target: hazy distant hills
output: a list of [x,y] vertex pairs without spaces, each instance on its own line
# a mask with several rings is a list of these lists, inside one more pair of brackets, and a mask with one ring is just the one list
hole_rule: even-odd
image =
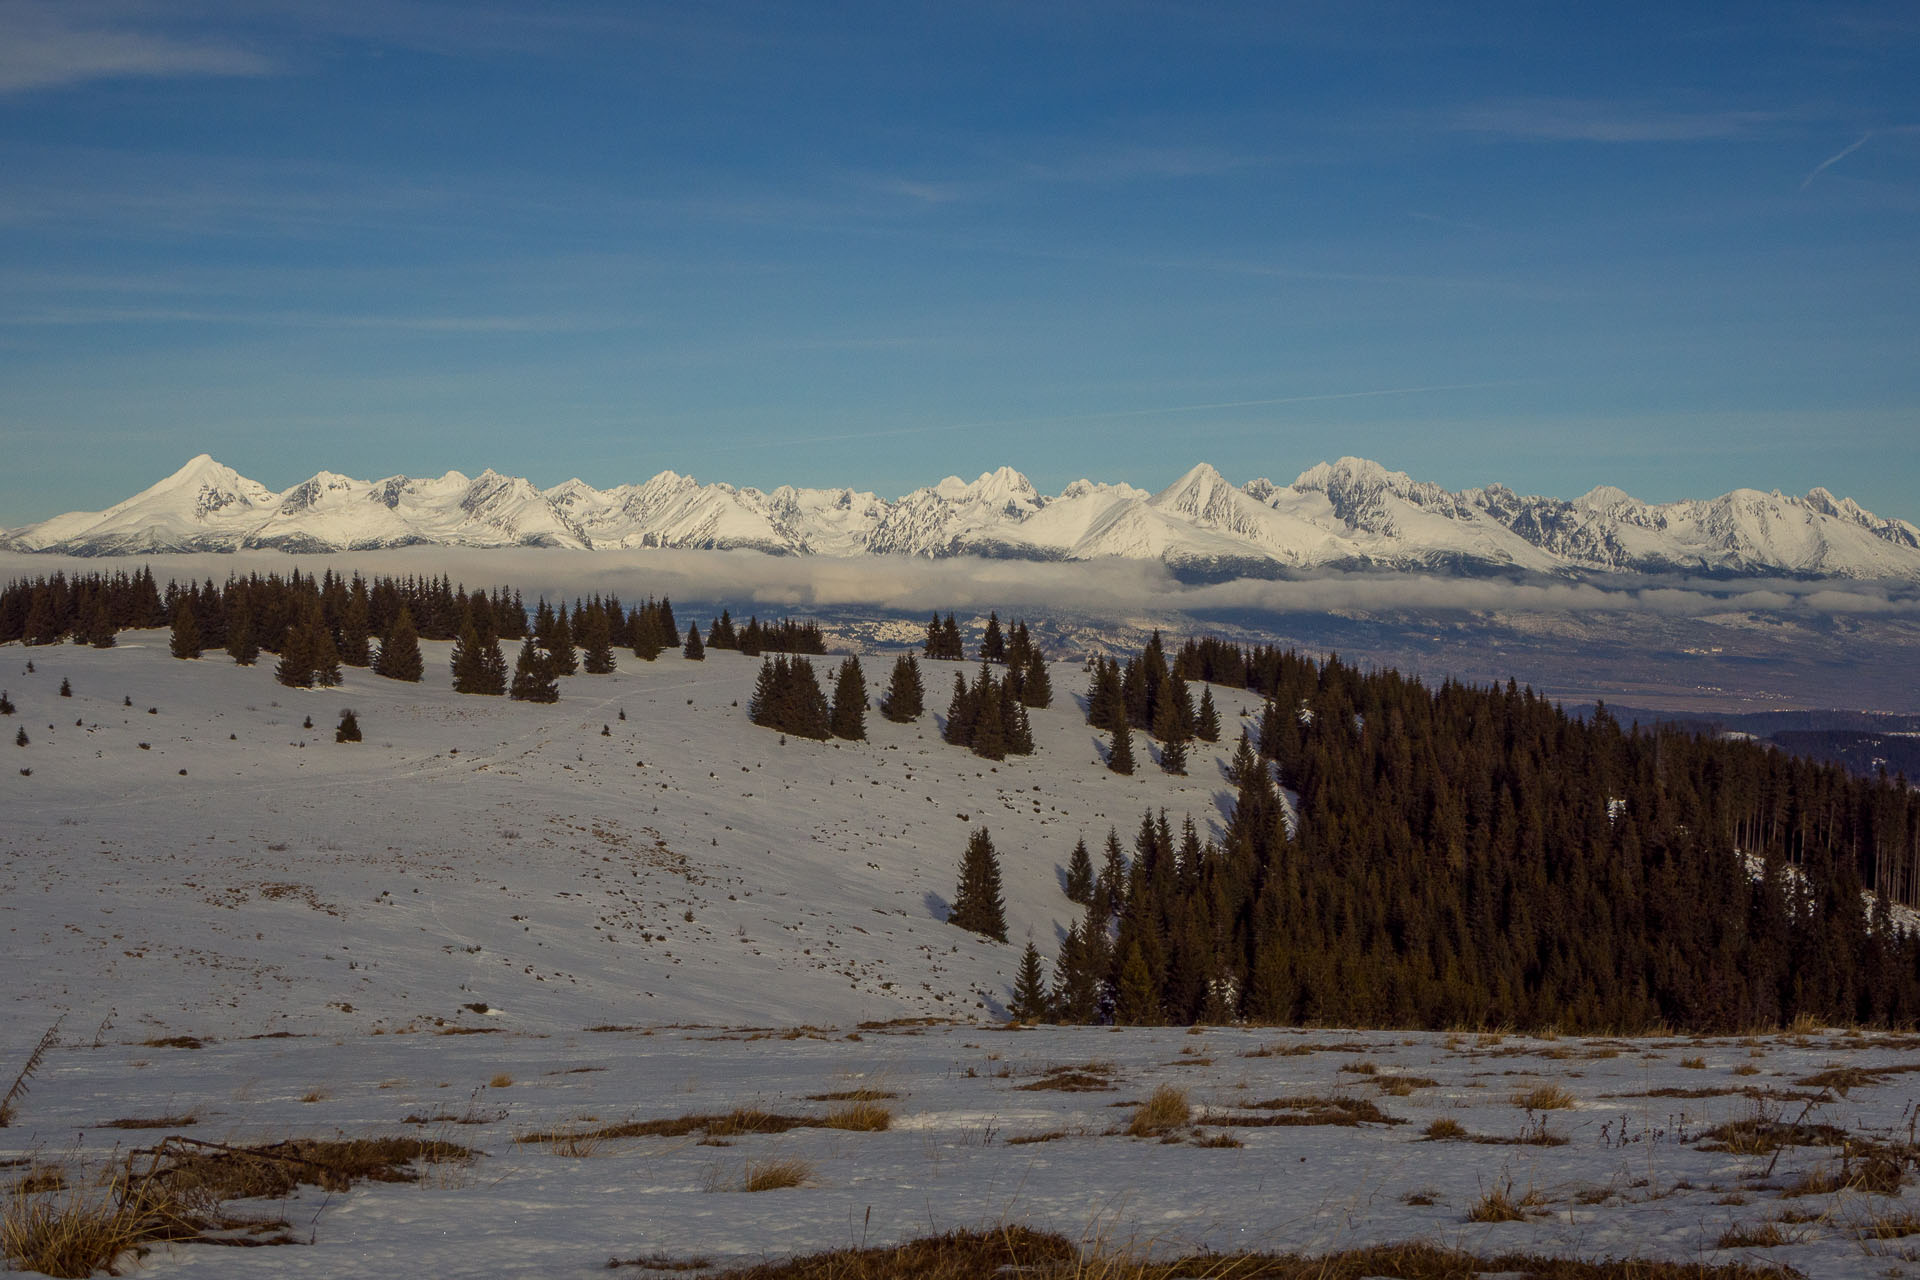
[[1004,467],[968,483],[954,476],[891,501],[851,489],[743,488],[662,472],[643,483],[600,490],[575,479],[549,489],[493,472],[363,481],[325,471],[284,491],[273,491],[202,454],[159,483],[103,511],[71,513],[0,534],[0,548],[80,556],[255,549],[324,552],[411,546],[750,549],[796,555],[1158,560],[1180,571],[1222,576],[1269,576],[1293,570],[1386,567],[1464,573],[1511,570],[1556,574],[1578,571],[1920,580],[1920,529],[1903,520],[1883,518],[1817,487],[1803,497],[1739,489],[1712,499],[1650,504],[1604,485],[1572,500],[1520,495],[1501,485],[1451,491],[1355,457],[1313,466],[1285,487],[1261,478],[1237,486],[1203,462],[1160,491],[1080,480],[1047,497],[1019,472]]

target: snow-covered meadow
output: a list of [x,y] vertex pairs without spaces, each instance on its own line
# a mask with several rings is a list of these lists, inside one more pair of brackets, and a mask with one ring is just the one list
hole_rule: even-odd
[[[1190,777],[1109,774],[1080,712],[1077,668],[1054,668],[1055,708],[1033,715],[1038,754],[993,765],[939,741],[934,716],[900,727],[869,713],[869,743],[783,742],[745,720],[757,661],[722,652],[567,679],[555,707],[458,696],[446,688],[446,645],[425,644],[429,682],[405,686],[349,669],[344,689],[294,692],[221,656],[173,661],[163,633],[130,633],[115,650],[0,648],[0,681],[18,707],[0,744],[0,937],[5,937],[0,1089],[57,1019],[59,1035],[0,1139],[0,1186],[58,1165],[72,1176],[171,1133],[226,1143],[394,1133],[447,1138],[483,1153],[422,1179],[244,1207],[284,1218],[301,1245],[262,1250],[163,1245],[142,1263],[145,1274],[586,1275],[618,1257],[736,1262],[1006,1221],[1153,1248],[1323,1250],[1420,1238],[1474,1250],[1777,1262],[1817,1275],[1913,1274],[1912,1244],[1867,1235],[1920,1224],[1911,1193],[1795,1192],[1809,1173],[1856,1171],[1914,1139],[1920,1039],[1820,1031],[1752,1039],[1599,1039],[1238,1028],[1008,1030],[998,1016],[1026,936],[1049,955],[1076,912],[1059,885],[1074,839],[1130,838],[1147,806],[1216,829],[1232,796],[1219,766],[1250,697],[1216,689],[1228,743],[1196,752]],[[983,824],[1000,849],[1013,943],[992,944],[943,923],[967,832]],[[773,1132],[606,1136],[607,1126],[754,1109],[803,1121],[822,1119],[856,1094],[891,1112],[880,1132],[772,1123]],[[1186,1090],[1191,1123],[1160,1136],[1126,1136],[1131,1110],[1161,1085]],[[752,1194],[735,1190],[752,1164],[803,1161],[801,1186]],[[341,708],[357,710],[365,742],[332,741]],[[929,707],[944,708],[951,672],[927,663]],[[1513,1203],[1518,1221],[1472,1220],[1495,1195]]]

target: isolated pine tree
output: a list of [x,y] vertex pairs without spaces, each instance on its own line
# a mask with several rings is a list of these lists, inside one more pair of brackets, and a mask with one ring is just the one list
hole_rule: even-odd
[[1094,881],[1094,870],[1083,838],[1076,842],[1066,870],[1065,883],[1065,893],[1070,901],[1084,906],[1091,900]]
[[11,715],[16,713],[16,707],[6,690],[0,690],[0,715]]
[[275,670],[275,680],[288,687],[309,688],[314,684],[314,668],[311,636],[304,625],[296,624],[289,627],[280,647],[280,658]]
[[1024,950],[1020,967],[1016,975],[1008,1010],[1014,1019],[1023,1022],[1038,1022],[1047,1020],[1051,1012],[1051,1002],[1048,995],[1040,954],[1030,938]]
[[1187,772],[1188,749],[1184,738],[1174,738],[1165,742],[1162,747],[1160,763],[1163,771],[1171,775],[1184,776]]
[[1135,768],[1132,752],[1130,727],[1123,716],[1116,724],[1113,730],[1111,746],[1107,763],[1109,770],[1118,774],[1131,775]]
[[972,702],[962,674],[956,670],[943,734],[944,740],[954,745],[970,745],[972,729],[971,723]]
[[365,668],[370,665],[372,657],[371,642],[370,603],[364,581],[356,575],[352,590],[340,615],[338,650],[340,661],[347,666]]
[[1005,662],[1007,655],[1005,639],[996,612],[990,612],[989,619],[983,634],[980,654],[982,662]]
[[596,599],[585,611],[581,633],[582,664],[587,674],[610,674],[616,669],[612,646],[611,623],[603,604]]
[[705,653],[705,648],[695,624],[690,624],[683,650],[683,656],[689,660],[699,661],[704,659]]
[[342,683],[341,663],[337,647],[330,631],[316,608],[309,621],[310,650],[314,685],[321,687],[335,687]]
[[528,637],[523,643],[516,665],[510,688],[510,696],[512,700],[542,703],[558,702],[558,685],[547,653],[535,645],[532,637]]
[[1030,652],[1025,664],[1020,693],[1020,702],[1031,708],[1045,709],[1051,705],[1052,693],[1050,677],[1044,656],[1036,648]]
[[567,610],[562,607],[555,611],[556,616],[547,643],[549,668],[555,676],[572,676],[579,671],[579,659]]
[[102,649],[114,647],[117,642],[115,631],[106,600],[102,598],[96,604],[90,616],[85,639],[92,647]]
[[336,743],[362,742],[362,733],[355,713],[351,708],[342,711],[339,723],[336,729]]
[[407,682],[420,682],[424,673],[424,665],[419,646],[416,626],[410,609],[403,603],[381,646],[373,664],[373,672],[387,678]]
[[197,659],[201,656],[202,646],[201,632],[188,600],[183,595],[176,603],[172,614],[170,649],[172,656],[181,659]]
[[20,726],[16,731],[15,745],[19,747],[25,747],[29,745],[30,740],[23,726]]
[[1221,734],[1221,723],[1211,695],[1210,687],[1204,687],[1195,721],[1194,736],[1204,743],[1215,743],[1219,741]]
[[831,706],[830,727],[834,737],[850,740],[864,740],[866,736],[865,721],[866,691],[863,673],[856,657],[847,657],[840,667]]
[[63,678],[58,691],[58,696],[70,698],[73,696],[71,684],[69,679]]
[[948,919],[949,923],[1003,942],[1007,940],[998,859],[985,827],[974,829],[962,858],[959,881]]
[[508,670],[498,638],[484,637],[480,642],[477,686],[473,692],[490,696],[502,696],[508,691]]
[[917,662],[911,654],[899,656],[894,665],[888,689],[880,704],[880,709],[884,717],[893,722],[908,723],[918,718],[923,710],[924,692]]
[[233,592],[227,614],[227,628],[226,651],[238,666],[252,666],[258,658],[259,645],[248,593],[242,589]]
[[485,677],[483,667],[482,644],[470,613],[451,651],[450,661],[453,691],[465,694],[481,694]]
[[975,688],[970,744],[975,754],[990,760],[1002,760],[1009,754],[998,684],[984,671]]

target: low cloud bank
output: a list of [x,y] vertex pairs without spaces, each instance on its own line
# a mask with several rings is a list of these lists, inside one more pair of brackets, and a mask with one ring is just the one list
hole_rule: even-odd
[[629,603],[655,594],[692,602],[724,601],[770,612],[872,608],[905,612],[1012,610],[1034,615],[1066,614],[1125,620],[1217,611],[1300,613],[1605,613],[1692,617],[1737,613],[1920,618],[1920,584],[1777,580],[1611,579],[1600,575],[1568,580],[1449,577],[1411,572],[1350,572],[1287,580],[1243,579],[1211,583],[1183,582],[1156,561],[1041,562],[963,557],[935,561],[904,557],[781,557],[746,551],[475,549],[421,548],[295,556],[273,551],[90,559],[0,552],[0,581],[54,573],[130,572],[149,565],[157,578],[224,580],[229,574],[288,572],[447,576],[470,587],[512,584],[529,598],[615,593]]

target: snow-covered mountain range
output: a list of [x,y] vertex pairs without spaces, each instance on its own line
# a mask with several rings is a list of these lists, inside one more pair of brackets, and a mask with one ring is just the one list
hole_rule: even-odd
[[891,501],[850,489],[742,488],[663,471],[645,483],[598,490],[576,479],[549,489],[493,472],[364,481],[326,472],[278,493],[202,454],[163,481],[104,511],[70,513],[0,535],[0,549],[87,555],[258,549],[322,552],[406,546],[755,549],[778,554],[956,556],[1055,560],[1152,559],[1183,570],[1260,576],[1290,570],[1381,567],[1473,572],[1492,569],[1555,573],[1599,571],[1920,580],[1920,527],[1879,516],[1817,487],[1803,497],[1738,489],[1714,499],[1651,504],[1604,485],[1572,500],[1520,495],[1499,484],[1453,491],[1358,458],[1317,464],[1285,487],[1261,478],[1236,486],[1204,462],[1159,492],[1080,479],[1049,498],[1020,473],[1004,467],[968,483],[954,476]]

